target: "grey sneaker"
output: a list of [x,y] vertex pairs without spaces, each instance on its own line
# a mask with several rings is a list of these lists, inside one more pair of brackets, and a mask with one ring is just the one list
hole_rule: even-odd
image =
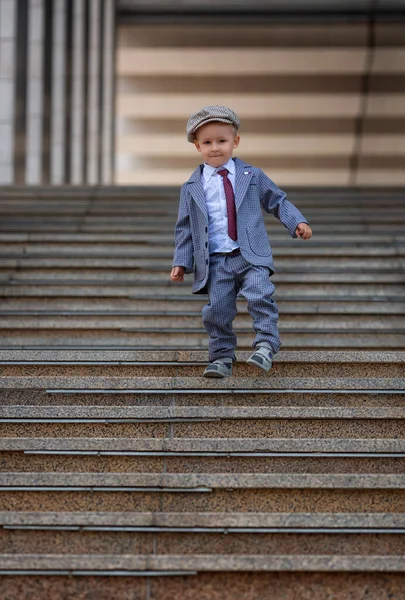
[[217,378],[222,378],[227,377],[232,375],[232,359],[218,359],[208,364],[203,374],[204,377]]
[[255,366],[267,372],[271,369],[272,365],[273,358],[273,354],[272,350],[270,346],[267,342],[257,345],[254,353],[248,358],[246,362]]

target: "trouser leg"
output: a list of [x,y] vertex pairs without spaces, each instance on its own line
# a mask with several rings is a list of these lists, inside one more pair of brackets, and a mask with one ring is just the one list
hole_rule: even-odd
[[209,301],[202,309],[202,318],[203,324],[209,336],[209,360],[211,362],[220,358],[234,358],[234,354],[236,345],[236,337],[232,330],[232,323],[236,315],[236,300],[237,290],[235,276],[232,270],[232,257],[215,256],[211,257],[209,278],[207,286]]
[[268,267],[250,265],[246,269],[241,280],[241,293],[247,300],[247,307],[253,321],[253,326],[256,333],[252,346],[254,347],[261,343],[265,342],[269,344],[274,354],[278,352],[281,346],[278,328],[278,309],[276,303],[272,298],[275,288],[274,284],[270,280]]

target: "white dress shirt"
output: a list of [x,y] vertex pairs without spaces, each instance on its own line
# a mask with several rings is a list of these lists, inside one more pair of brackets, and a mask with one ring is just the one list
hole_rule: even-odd
[[231,157],[224,165],[217,167],[213,167],[205,163],[202,174],[202,183],[204,191],[208,215],[208,226],[209,248],[210,254],[217,252],[230,252],[239,247],[238,242],[231,239],[228,235],[228,224],[226,200],[222,176],[218,174],[218,170],[226,169],[229,171],[228,176],[235,194],[235,164]]

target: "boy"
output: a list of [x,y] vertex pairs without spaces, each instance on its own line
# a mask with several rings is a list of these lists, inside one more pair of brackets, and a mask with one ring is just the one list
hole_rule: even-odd
[[175,249],[171,279],[183,282],[185,273],[194,272],[193,294],[208,294],[209,301],[202,311],[203,324],[209,336],[209,363],[202,376],[220,378],[232,375],[232,363],[235,359],[236,336],[232,333],[232,323],[236,314],[236,298],[239,293],[245,297],[256,335],[253,344],[255,351],[247,362],[267,372],[271,368],[273,358],[281,346],[277,327],[278,309],[272,297],[275,288],[269,277],[274,273],[272,254],[261,209],[276,216],[290,232],[291,237],[310,239],[312,232],[305,218],[296,207],[287,200],[285,194],[259,169],[232,156],[241,139],[237,133],[240,123],[236,113],[224,106],[206,106],[191,116],[187,124],[187,138],[201,154],[204,161],[181,188],[179,211],[175,231]]

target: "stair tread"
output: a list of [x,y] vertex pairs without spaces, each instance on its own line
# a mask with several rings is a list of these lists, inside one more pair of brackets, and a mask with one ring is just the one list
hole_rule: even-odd
[[167,473],[163,474],[153,473],[30,473],[11,472],[0,473],[0,488],[17,487],[35,488],[40,487],[76,487],[82,489],[100,489],[107,488],[126,489],[134,487],[160,490],[180,489],[195,491],[208,491],[212,489],[285,489],[396,489],[405,490],[405,475],[399,474],[299,474],[293,473],[261,474],[195,473],[191,474]]
[[201,554],[167,555],[120,555],[84,554],[80,555],[62,554],[0,554],[0,572],[9,570],[24,571],[28,570],[37,571],[49,570],[82,572],[91,571],[167,571],[171,572],[182,571],[196,572],[201,571],[317,571],[325,572],[349,571],[400,572],[405,571],[405,556],[371,555],[300,555],[296,554],[286,555],[205,555]]
[[162,390],[195,389],[203,390],[208,389],[278,389],[282,390],[291,389],[300,389],[304,390],[321,389],[329,390],[333,389],[358,390],[405,390],[405,378],[300,378],[280,378],[252,377],[240,378],[236,377],[214,380],[201,377],[148,377],[80,376],[75,377],[53,376],[10,376],[8,377],[0,377],[0,388],[4,389],[17,388],[45,388],[57,390],[65,389],[88,390],[123,390],[158,389]]
[[230,406],[222,407],[180,407],[132,406],[123,407],[75,406],[56,407],[42,406],[0,406],[0,420],[25,419],[33,422],[39,419],[49,419],[55,421],[66,419],[124,420],[137,419],[174,420],[191,419],[224,420],[235,419],[240,420],[283,419],[405,419],[405,407],[319,407],[315,406],[305,407],[234,407]]
[[215,513],[183,512],[179,513],[153,512],[43,512],[6,511],[0,513],[0,525],[50,525],[107,526],[132,526],[177,527],[181,528],[192,527],[252,527],[273,527],[284,528],[288,527],[303,528],[336,528],[337,532],[341,528],[405,528],[405,517],[403,513],[258,513]]
[[328,453],[332,454],[343,453],[361,454],[366,453],[397,454],[405,452],[405,440],[387,438],[375,439],[359,438],[231,438],[109,438],[103,437],[79,438],[0,437],[0,451],[43,450],[56,450],[106,451],[124,451],[155,452],[218,453],[240,452],[261,453],[265,452],[309,454]]

